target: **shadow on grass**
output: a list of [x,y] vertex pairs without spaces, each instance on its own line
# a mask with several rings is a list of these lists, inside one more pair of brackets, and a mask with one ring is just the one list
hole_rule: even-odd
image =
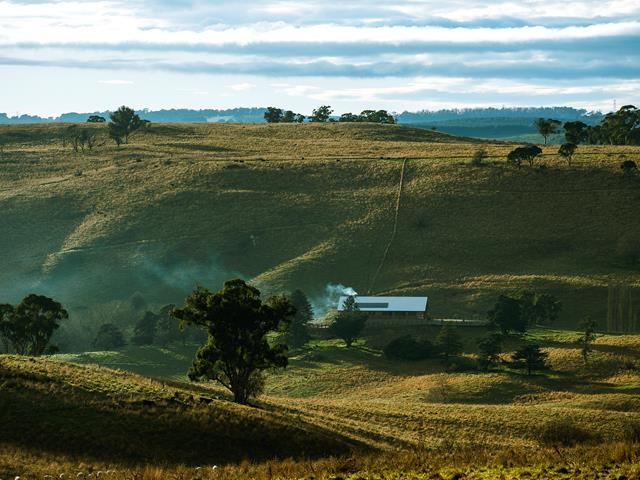
[[156,400],[141,401],[115,400],[107,395],[93,395],[85,390],[65,384],[56,386],[55,393],[50,379],[29,380],[15,378],[8,380],[4,370],[0,383],[0,424],[2,428],[1,442],[6,445],[75,457],[90,458],[97,461],[135,464],[151,462],[164,465],[181,464],[191,465],[236,463],[246,458],[256,461],[277,458],[310,458],[341,454],[363,446],[340,435],[278,413],[270,414],[246,407],[215,401],[208,405],[163,404]]

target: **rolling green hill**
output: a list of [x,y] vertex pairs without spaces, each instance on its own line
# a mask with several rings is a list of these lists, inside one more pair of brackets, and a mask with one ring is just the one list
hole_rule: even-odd
[[[417,128],[360,124],[247,125],[152,125],[147,131],[133,135],[130,144],[117,149],[99,129],[101,139],[92,151],[75,153],[60,140],[66,125],[0,126],[0,226],[0,300],[14,302],[32,290],[53,295],[78,315],[95,303],[128,297],[137,290],[152,303],[180,302],[196,283],[216,289],[225,278],[242,275],[269,293],[300,287],[318,299],[328,283],[346,284],[361,292],[429,295],[435,316],[484,316],[499,290],[525,287],[554,292],[564,303],[564,321],[569,322],[588,314],[602,320],[606,313],[607,287],[612,281],[640,287],[640,222],[636,221],[640,197],[640,178],[625,177],[619,169],[620,158],[640,159],[640,149],[633,147],[581,146],[570,169],[549,145],[538,162],[548,167],[513,169],[504,160],[513,145],[472,141]],[[470,157],[481,146],[489,153],[484,167],[470,166]],[[397,214],[397,233],[388,247]],[[398,201],[401,174],[404,180]]]

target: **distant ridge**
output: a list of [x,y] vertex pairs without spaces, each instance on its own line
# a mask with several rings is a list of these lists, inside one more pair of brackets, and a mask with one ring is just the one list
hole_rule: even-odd
[[[603,115],[599,112],[589,112],[584,109],[577,109],[570,107],[515,107],[513,108],[491,108],[447,109],[432,111],[403,112],[397,115],[398,123],[409,124],[441,123],[439,122],[494,120],[512,120],[533,119],[541,117],[555,118],[563,121],[574,120],[581,120],[587,123],[598,123]],[[266,109],[262,107],[242,107],[230,109],[171,109],[151,110],[145,109],[137,111],[145,118],[153,122],[170,122],[183,123],[187,122],[206,123],[210,122],[217,123],[264,123],[264,113]],[[56,117],[43,117],[35,115],[29,115],[9,116],[5,113],[0,113],[0,124],[17,124],[67,122],[84,122],[92,115],[99,115],[107,118],[110,111],[96,112],[83,113],[69,112]]]

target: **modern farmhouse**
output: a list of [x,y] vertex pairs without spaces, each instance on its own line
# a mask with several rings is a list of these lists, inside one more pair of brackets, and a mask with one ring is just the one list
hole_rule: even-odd
[[[399,323],[404,324],[423,323],[429,319],[429,304],[428,297],[388,296],[355,296],[356,305],[360,312],[366,313],[369,320],[378,323],[378,321],[391,321],[395,324]],[[348,296],[341,296],[339,300],[337,310],[344,311],[344,304]]]

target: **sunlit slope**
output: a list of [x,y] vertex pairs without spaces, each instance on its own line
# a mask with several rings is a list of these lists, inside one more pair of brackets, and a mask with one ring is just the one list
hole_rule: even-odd
[[[639,284],[639,266],[623,262],[627,250],[640,249],[640,223],[636,219],[640,198],[640,181],[622,176],[618,166],[623,155],[640,161],[640,149],[627,147],[582,146],[570,170],[554,155],[557,147],[549,146],[540,160],[548,169],[510,168],[503,161],[512,144],[480,144],[426,130],[396,126],[319,124],[315,125],[155,125],[119,149],[106,140],[90,152],[75,153],[59,139],[64,126],[45,125],[0,128],[4,149],[0,163],[0,263],[0,287],[12,300],[34,289],[57,294],[64,302],[87,303],[99,298],[125,297],[138,290],[153,298],[176,301],[197,283],[214,286],[234,274],[251,279],[270,292],[301,286],[313,294],[332,281],[351,285],[359,291],[422,293],[432,296],[434,312],[439,315],[483,315],[497,289],[528,286],[553,290],[564,299],[569,318],[605,310],[606,287],[612,279]],[[403,159],[407,159],[398,215],[397,234],[383,263],[382,258],[393,227]],[[487,167],[471,167],[469,159],[480,146],[488,151]]]
[[279,412],[270,412],[242,406],[216,399],[216,392],[186,385],[169,385],[137,375],[90,365],[85,366],[40,359],[0,355],[0,420],[3,427],[0,442],[0,449],[11,448],[102,462],[132,463],[149,462],[164,464],[223,464],[248,458],[257,459],[325,456],[344,452],[358,446],[358,442]]

